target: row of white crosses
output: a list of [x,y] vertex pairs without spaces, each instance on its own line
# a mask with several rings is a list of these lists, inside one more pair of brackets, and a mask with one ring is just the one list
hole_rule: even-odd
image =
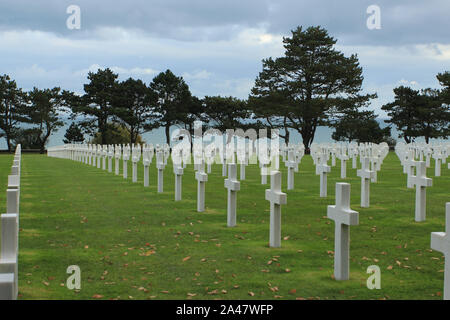
[[[437,144],[413,143],[409,144],[399,143],[396,146],[395,151],[402,164],[404,169],[404,173],[407,173],[407,187],[412,188],[416,185],[415,212],[415,221],[425,221],[426,217],[426,188],[432,186],[432,179],[426,176],[426,168],[430,166],[430,159],[432,156],[435,160],[435,176],[438,177],[441,175],[441,169],[442,163],[445,163],[450,150],[450,142]],[[444,300],[450,300],[450,203],[446,203],[446,232],[435,232],[431,233],[431,248],[443,253],[445,258],[444,279]],[[450,163],[448,167],[450,170]]]
[[14,156],[13,165],[11,168],[11,175],[8,176],[8,180],[6,213],[1,215],[1,237],[0,260],[0,300],[16,300],[18,293],[18,252],[19,248],[18,241],[19,224],[20,190],[21,156],[21,148],[20,143],[16,148]]
[[[417,158],[420,161],[424,161],[424,156],[425,158],[426,167],[429,168],[432,157],[435,161],[435,170],[434,175],[438,178],[441,174],[441,169],[442,165],[446,163],[446,160],[450,153],[450,142],[444,142],[431,144],[421,143],[412,143],[406,144],[402,142],[398,142],[395,148],[395,152],[402,164],[404,168],[404,173],[411,175],[413,170],[414,162]],[[450,163],[448,166],[450,170]]]
[[[145,144],[141,147],[140,145],[103,145],[83,144],[79,145],[75,144],[69,144],[67,145],[48,148],[47,156],[71,159],[77,161],[100,168],[112,173],[112,160],[115,159],[115,167],[114,171],[116,175],[120,175],[120,160],[124,161],[122,170],[124,179],[128,179],[128,161],[132,160],[132,181],[137,183],[137,165],[141,158],[144,166],[144,185],[148,187],[148,171],[146,168],[151,164],[154,154],[155,147],[151,144],[149,145]],[[164,156],[163,160],[166,165],[167,162],[169,152],[167,144],[161,148],[158,144],[155,150],[162,150]]]
[[[348,153],[354,160],[359,155],[362,163],[362,168],[358,170],[357,175],[362,178],[361,187],[361,207],[369,207],[369,187],[374,175],[386,155],[386,148],[363,144],[358,146],[352,145],[330,148],[321,146],[320,152],[316,152],[314,156],[317,167],[322,182],[321,195],[326,195],[326,174],[330,171],[326,161],[333,158],[333,153],[338,158],[345,161]],[[350,246],[349,225],[358,225],[358,212],[350,210],[350,185],[345,183],[336,183],[336,205],[328,207],[327,217],[335,221],[335,259],[334,274],[336,280],[347,280],[349,276],[349,250]],[[271,175],[271,188],[266,191],[266,198],[270,203],[270,232],[269,239],[270,247],[281,247],[281,205],[286,204],[287,200],[286,194],[281,192],[281,172],[268,170]],[[236,211],[237,193],[240,189],[240,183],[237,179],[237,166],[234,154],[227,159],[230,163],[224,165],[228,167],[228,177],[225,181],[225,186],[228,190],[227,203],[227,224],[230,228],[236,225]],[[424,188],[431,184],[430,179],[425,177],[425,162],[417,162],[417,175],[408,177],[412,185],[417,185],[416,198],[416,220],[424,219],[424,205],[425,201]],[[204,211],[204,192],[207,179],[203,160],[196,167],[196,178],[198,182],[197,203],[197,210],[200,212]],[[443,233],[432,233],[432,248],[443,252],[447,256],[449,251],[448,236]],[[297,157],[301,152],[297,153],[293,148],[286,147],[287,159],[286,164],[288,168],[288,186],[291,184],[289,174],[295,170]],[[181,177],[175,181],[175,200],[181,200],[181,184],[182,166],[174,166],[174,174]],[[161,173],[166,163],[164,148],[157,148],[157,166]],[[445,285],[445,295],[448,299],[448,258],[446,262]],[[158,181],[158,188],[162,193],[162,177]],[[341,167],[341,177],[345,176]],[[260,162],[260,166],[264,167],[265,163]],[[447,225],[450,220],[450,215],[447,219]],[[205,157],[199,154],[198,158]]]
[[445,258],[444,277],[444,300],[450,300],[450,202],[446,204],[446,210],[445,214],[446,222],[446,232],[431,232],[431,248],[438,251],[443,253]]
[[287,161],[285,161],[285,165],[288,169],[287,180],[287,189],[289,190],[293,190],[294,188],[294,173],[299,171],[299,165],[303,156],[304,156],[305,150],[304,145],[302,144],[296,145],[290,144],[286,150],[287,152]]
[[[335,252],[334,275],[336,280],[349,280],[350,242],[350,225],[358,225],[359,221],[359,213],[350,209],[350,184],[346,183],[336,183],[336,204],[332,206],[328,206],[327,217],[335,221]],[[271,188],[265,191],[265,197],[270,203],[270,226],[269,245],[276,248],[281,246],[281,205],[287,204],[287,195],[281,191],[281,172],[274,170],[271,174]],[[228,200],[230,209],[230,201],[234,201],[230,196],[230,189],[239,190],[238,182],[230,178],[224,183],[229,189],[229,193]],[[235,222],[235,204],[231,203],[231,212],[234,214],[232,222]],[[229,171],[235,172],[233,165],[229,165]],[[229,219],[229,227],[230,225],[230,217]]]
[[407,188],[412,188],[416,187],[415,210],[415,220],[419,222],[426,220],[426,188],[432,186],[432,179],[426,176],[426,168],[430,166],[430,157],[432,156],[435,160],[435,176],[438,177],[441,175],[441,164],[446,162],[447,155],[450,148],[450,143],[442,143],[433,145],[422,143],[411,143],[409,144],[401,143],[396,144],[395,152],[403,166],[403,172],[407,174]]
[[[373,172],[370,168],[370,160],[369,155],[375,151],[370,150],[375,146],[359,145],[339,146],[330,148],[326,145],[317,145],[312,148],[313,158],[316,165],[316,174],[320,174],[320,197],[327,197],[327,175],[332,168],[327,164],[331,154],[332,166],[336,165],[335,160],[335,156],[341,160],[341,178],[346,178],[346,162],[349,158],[347,152],[352,156],[353,160],[354,168],[356,168],[356,157],[360,155],[362,163],[362,168],[357,171],[357,175],[361,178],[361,207],[369,207],[369,188],[370,182],[373,177]],[[335,221],[335,226],[334,276],[336,280],[349,280],[350,245],[350,225],[359,225],[359,213],[350,209],[350,184],[346,183],[336,183],[336,204],[328,206],[327,217]],[[380,158],[387,155],[386,151],[381,154],[381,151],[376,153]],[[381,146],[379,150],[385,150],[387,146]]]
[[[336,165],[335,157],[341,160],[341,179],[345,179],[347,175],[347,160],[352,156],[352,167],[357,168],[357,157],[359,156],[361,163],[361,169],[357,170],[357,174],[361,179],[361,207],[369,207],[370,201],[370,182],[377,182],[377,177],[376,173],[381,169],[381,165],[384,159],[388,155],[389,149],[386,143],[378,144],[367,143],[359,144],[354,143],[348,144],[329,144],[312,144],[311,149],[311,155],[316,166],[316,174],[320,176],[320,197],[327,197],[327,176],[331,171],[331,167]],[[332,162],[330,167],[327,163],[331,156]]]

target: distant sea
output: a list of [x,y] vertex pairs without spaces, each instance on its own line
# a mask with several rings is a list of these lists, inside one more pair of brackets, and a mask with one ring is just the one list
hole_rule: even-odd
[[[164,144],[166,141],[165,135],[165,131],[163,127],[162,127],[146,133],[142,135],[143,139],[146,143],[159,144]],[[48,142],[47,147],[51,147],[60,145],[64,144],[63,141],[66,131],[71,124],[71,120],[65,120],[65,125],[51,135]],[[313,142],[320,143],[329,143],[334,141],[331,137],[334,129],[327,127],[318,127]],[[302,142],[301,135],[297,131],[290,129],[290,141],[293,143],[298,143]],[[394,127],[391,131],[392,137],[398,141],[404,141],[398,138],[398,133]],[[0,149],[6,149],[6,141],[4,138],[0,140]],[[381,127],[385,127],[387,126],[383,119],[376,120],[379,122]],[[179,127],[173,125],[170,130],[171,133]],[[417,142],[421,142],[425,139],[416,139]],[[436,139],[431,142],[437,141]]]

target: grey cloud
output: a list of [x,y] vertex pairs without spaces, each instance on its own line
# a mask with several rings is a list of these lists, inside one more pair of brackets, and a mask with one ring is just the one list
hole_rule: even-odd
[[[38,1],[20,0],[2,0],[0,4],[0,27],[49,31],[71,37],[92,37],[91,31],[99,27],[115,27],[139,29],[155,37],[168,38],[185,41],[230,39],[233,33],[247,27],[255,28],[265,26],[270,32],[288,35],[290,30],[298,26],[322,25],[328,29],[332,35],[347,44],[381,44],[388,45],[435,42],[448,43],[449,39],[448,32],[449,28],[450,0],[440,0],[415,1],[407,0],[356,0],[350,1],[318,0],[314,1],[288,0],[234,0],[226,1],[204,0],[134,0],[130,1],[82,0],[42,0]],[[64,24],[67,18],[66,9],[71,4],[80,5],[82,12],[82,31],[69,31]],[[373,31],[366,29],[367,7],[373,3],[381,7],[382,30]]]

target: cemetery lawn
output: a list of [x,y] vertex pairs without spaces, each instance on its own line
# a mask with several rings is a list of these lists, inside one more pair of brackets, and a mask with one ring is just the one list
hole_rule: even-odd
[[[221,165],[214,165],[206,183],[206,212],[196,213],[197,184],[192,164],[186,168],[183,176],[182,201],[174,202],[174,176],[170,160],[164,171],[164,193],[157,194],[155,159],[150,167],[150,187],[144,189],[142,161],[138,168],[139,182],[132,184],[130,160],[127,179],[79,162],[25,153],[22,158],[19,252],[19,299],[343,299],[442,299],[444,258],[441,253],[430,250],[430,232],[445,231],[445,203],[450,201],[450,170],[443,164],[441,177],[434,177],[434,160],[427,173],[433,180],[433,186],[427,189],[427,215],[425,223],[414,222],[415,189],[406,189],[406,179],[397,156],[391,152],[386,158],[378,175],[378,182],[370,185],[370,208],[360,208],[360,180],[348,160],[347,179],[340,179],[340,163],[338,159],[328,178],[328,198],[319,198],[319,181],[310,156],[304,156],[295,177],[295,189],[287,193],[287,205],[282,206],[282,248],[269,248],[269,203],[265,199],[265,191],[270,185],[260,185],[259,166],[249,165],[237,196],[237,227],[226,227],[226,193]],[[351,183],[351,207],[360,213],[360,225],[351,227],[350,264],[350,281],[333,280],[334,222],[326,218],[327,205],[334,204],[335,182]],[[381,290],[370,290],[366,287],[367,267],[377,264],[381,270]],[[81,270],[81,290],[68,290],[66,268],[77,264]],[[0,155],[2,195],[6,193],[7,176],[12,160],[11,155]],[[286,192],[287,171],[283,164],[283,191]],[[5,212],[6,201],[3,195],[0,207]]]

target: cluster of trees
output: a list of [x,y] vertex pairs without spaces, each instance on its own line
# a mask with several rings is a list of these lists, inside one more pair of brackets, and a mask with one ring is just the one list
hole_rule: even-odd
[[[60,117],[60,112],[68,108],[63,93],[60,88],[56,87],[52,89],[39,89],[34,87],[32,91],[26,92],[17,87],[16,82],[6,75],[2,75],[0,79],[0,137],[4,137],[9,151],[14,150],[16,144],[22,144],[25,149],[28,148],[44,150],[47,142],[52,133],[64,124]],[[24,123],[29,125],[24,127]]]
[[[65,143],[82,142],[87,134],[96,143],[139,143],[143,133],[162,127],[165,129],[166,142],[170,143],[169,129],[174,125],[184,128],[193,134],[195,120],[203,121],[207,127],[217,129],[223,132],[227,129],[269,128],[280,129],[281,136],[288,143],[291,129],[301,134],[307,153],[319,126],[328,126],[335,129],[332,138],[338,141],[378,142],[390,140],[390,128],[381,128],[373,111],[365,110],[377,94],[362,94],[362,70],[356,55],[346,56],[335,49],[336,40],[320,27],[298,28],[290,36],[283,38],[285,53],[283,57],[263,59],[262,70],[257,77],[248,99],[217,96],[195,97],[182,77],[178,77],[169,70],[160,73],[147,85],[142,80],[130,78],[124,81],[118,81],[118,75],[108,68],[89,73],[82,96],[59,88],[40,90],[35,88],[30,92],[24,92],[6,75],[0,77],[0,128],[10,150],[18,143],[43,150],[50,135],[64,125],[61,117],[70,115],[72,123],[65,135]],[[396,101],[383,107],[391,117],[388,123],[396,125],[398,130],[404,133],[405,140],[420,136],[430,137],[445,136],[448,132],[449,72],[437,76],[445,90],[426,89],[419,93],[407,88],[396,88]],[[21,127],[24,122],[32,125],[26,129]]]
[[386,122],[395,126],[406,143],[412,142],[418,137],[424,137],[427,144],[431,138],[447,138],[450,134],[450,72],[448,72],[439,73],[436,77],[443,89],[440,90],[428,88],[420,90],[414,90],[409,87],[401,86],[394,89],[395,98],[393,102],[386,104],[381,108],[388,113],[389,118]]

